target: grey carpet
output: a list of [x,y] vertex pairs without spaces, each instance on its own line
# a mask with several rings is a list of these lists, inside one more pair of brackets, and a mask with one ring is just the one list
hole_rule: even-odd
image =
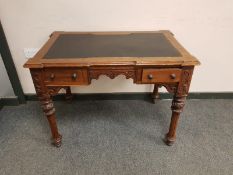
[[25,105],[14,107],[4,107],[0,112],[0,175],[16,175],[51,174],[62,175],[66,174],[89,175],[134,175],[171,174],[175,175],[190,174],[206,175],[225,174],[233,174],[233,100],[188,100],[179,124],[177,142],[170,148],[163,143],[162,139],[168,128],[171,113],[170,108],[171,101],[162,100],[155,105],[145,101],[111,101],[74,101],[71,105],[61,101],[55,102],[58,125],[60,132],[63,136],[63,144],[61,148],[56,148],[50,145],[50,132],[46,118],[44,117],[38,102],[29,102]]

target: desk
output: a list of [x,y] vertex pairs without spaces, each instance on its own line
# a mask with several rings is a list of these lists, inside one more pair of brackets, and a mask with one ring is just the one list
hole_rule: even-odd
[[188,93],[194,67],[199,64],[198,60],[187,52],[178,42],[170,31],[159,31],[155,32],[52,32],[50,38],[34,57],[26,62],[24,67],[30,69],[31,74],[37,95],[41,103],[42,108],[48,120],[51,129],[54,145],[60,147],[62,138],[58,131],[55,114],[55,110],[52,99],[52,96],[56,95],[62,88],[66,89],[66,99],[71,101],[72,97],[70,86],[89,85],[92,79],[98,79],[100,75],[105,75],[112,79],[119,75],[124,75],[127,79],[131,78],[135,84],[154,84],[154,90],[151,97],[154,99],[158,98],[158,88],[164,86],[168,92],[174,94],[171,107],[172,113],[170,127],[165,140],[168,145],[172,145],[176,137],[176,130],[179,117],[185,104],[185,100]]

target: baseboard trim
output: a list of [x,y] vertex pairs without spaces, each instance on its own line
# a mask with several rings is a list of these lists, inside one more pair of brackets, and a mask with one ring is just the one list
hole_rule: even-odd
[[3,105],[1,97],[0,100],[0,111],[3,107]]
[[186,98],[191,99],[233,99],[233,92],[215,92],[217,93],[211,92],[202,92],[198,93],[189,93],[188,97]]
[[[90,100],[144,100],[149,101],[151,100],[150,93],[146,92],[148,93],[93,93],[79,94],[77,93],[73,94],[73,100],[81,101]],[[200,92],[202,93],[191,92],[187,98],[190,99],[233,99],[233,92],[219,92],[215,93],[209,92]],[[18,98],[16,97],[11,97],[9,98],[1,98],[0,101],[0,109],[4,106],[16,106],[20,104]],[[27,101],[38,101],[36,94],[25,94],[25,97]],[[172,95],[168,93],[160,93],[160,99],[172,99]],[[56,101],[61,101],[65,99],[65,94],[59,94],[52,98]]]
[[8,97],[6,98],[1,98],[0,101],[0,109],[4,106],[16,106],[20,104],[19,101],[18,97]]
[[[151,99],[150,94],[152,93],[95,93],[79,94],[75,93],[74,95],[73,93],[74,100],[84,101],[85,100],[149,100]],[[190,92],[187,98],[190,99],[233,99],[233,92],[222,92],[218,93],[204,92],[198,93],[194,92]],[[26,100],[29,101],[37,101],[38,99],[36,95],[37,94],[25,94]],[[172,95],[168,93],[160,93],[160,98],[163,99],[172,99]],[[65,94],[58,94],[52,99],[56,101],[64,100],[65,96]]]
[[[149,99],[150,95],[150,93],[88,93],[82,94],[74,93],[73,96],[73,100],[83,101],[88,100],[140,100],[145,99],[143,100]],[[37,101],[38,99],[36,95],[34,94],[26,94],[26,100],[31,101]],[[65,98],[65,94],[59,94],[55,96],[54,95],[53,100],[64,100]],[[163,94],[165,95],[161,95],[161,97],[165,98],[170,94]]]

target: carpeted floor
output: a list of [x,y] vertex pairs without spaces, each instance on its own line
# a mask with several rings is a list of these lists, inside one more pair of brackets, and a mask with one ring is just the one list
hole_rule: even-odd
[[218,175],[233,174],[233,100],[188,100],[179,124],[177,142],[171,147],[166,146],[162,140],[163,136],[167,132],[171,113],[170,107],[171,101],[167,100],[161,100],[156,104],[152,104],[146,101],[128,100],[121,101],[115,100],[113,101],[108,100],[104,101],[75,101],[70,104],[60,101],[55,102],[58,125],[60,132],[63,136],[63,144],[61,148],[56,148],[50,145],[50,132],[46,118],[44,117],[38,102],[29,102],[25,105],[13,107],[4,107],[0,112],[0,175],[38,175],[42,174],[47,175],[54,174],[59,175],[72,174],[81,175],[152,175],[156,174],[167,175],[191,175]]

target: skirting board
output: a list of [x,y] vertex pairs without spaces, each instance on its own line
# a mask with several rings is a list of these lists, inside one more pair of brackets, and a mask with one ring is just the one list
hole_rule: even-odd
[[[88,100],[151,100],[151,96],[150,98],[151,93],[90,93],[82,94],[74,93],[73,96],[73,100],[81,100],[79,101]],[[188,95],[187,99],[233,99],[233,92],[229,92],[211,93],[206,92],[198,93],[192,92]],[[26,100],[29,101],[33,101],[38,100],[37,96],[34,94],[26,94]],[[172,99],[172,95],[168,93],[160,93],[160,99]],[[52,98],[55,100],[64,100],[65,96],[65,94],[59,94]]]
[[2,99],[0,99],[0,110],[1,110],[3,106]]
[[18,98],[16,97],[6,97],[8,98],[3,97],[5,98],[0,98],[0,109],[4,106],[16,106],[20,104]]
[[[151,101],[150,93],[97,93],[79,94],[75,93],[74,95],[73,93],[73,100],[77,100],[81,101],[88,100],[142,100]],[[215,93],[209,92],[202,92],[200,93],[192,92],[188,95],[187,99],[233,99],[233,92],[219,92]],[[4,106],[16,106],[20,104],[18,98],[16,97],[13,97],[9,98],[0,98],[0,109]],[[37,94],[25,94],[26,100],[29,101],[37,101],[38,99],[36,95]],[[172,95],[168,93],[160,93],[160,99],[172,99]],[[56,101],[60,101],[65,99],[65,94],[59,94],[52,98]]]

